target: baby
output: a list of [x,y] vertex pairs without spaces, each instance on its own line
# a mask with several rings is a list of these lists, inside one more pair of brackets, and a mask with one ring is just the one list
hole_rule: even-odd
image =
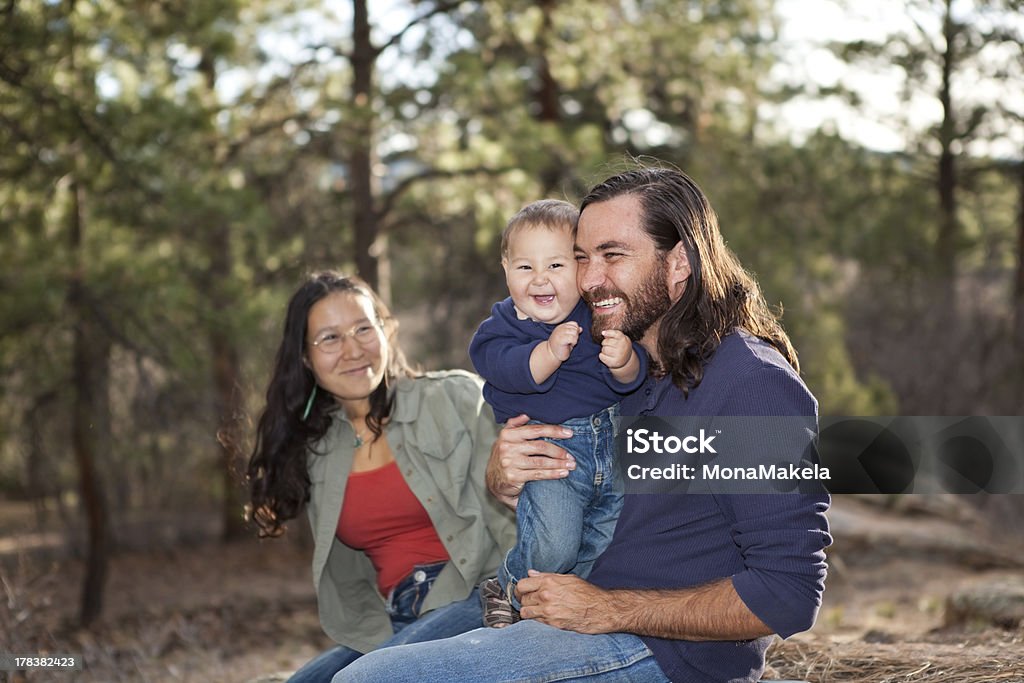
[[645,352],[617,329],[604,331],[600,340],[590,338],[591,312],[577,290],[573,232],[579,211],[571,204],[557,200],[542,200],[529,204],[510,219],[502,235],[501,255],[510,297],[492,306],[491,316],[480,325],[470,345],[470,356],[478,373],[486,380],[483,392],[499,423],[524,413],[535,422],[564,425],[573,431],[573,437],[556,442],[574,456],[577,465],[568,478],[528,482],[517,503],[517,544],[507,554],[497,577],[480,584],[485,626],[501,627],[518,621],[518,601],[514,593],[515,584],[531,570],[576,574],[585,578],[612,536],[622,500],[621,486],[614,469],[614,420],[619,397],[636,389],[643,382],[647,363]]

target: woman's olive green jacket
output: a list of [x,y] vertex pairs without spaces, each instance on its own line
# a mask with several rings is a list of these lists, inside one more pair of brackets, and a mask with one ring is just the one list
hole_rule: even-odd
[[[489,494],[484,485],[484,473],[497,429],[491,409],[481,398],[482,379],[465,371],[432,372],[414,379],[402,378],[395,387],[396,399],[385,433],[403,478],[426,510],[451,560],[438,576],[423,605],[424,612],[467,597],[479,581],[494,575],[506,552],[515,542],[514,515]],[[354,451],[354,430],[339,410],[325,437],[312,448],[307,460],[311,482],[311,499],[307,509],[314,538],[313,576],[322,628],[335,642],[366,653],[394,634],[376,583],[376,574],[368,556],[339,542],[335,534]]]

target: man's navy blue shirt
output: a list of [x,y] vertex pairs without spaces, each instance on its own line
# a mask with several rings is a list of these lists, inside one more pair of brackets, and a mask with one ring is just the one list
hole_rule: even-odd
[[[820,607],[826,573],[825,548],[832,542],[825,513],[829,505],[828,494],[781,493],[777,494],[627,494],[612,542],[598,559],[589,580],[604,588],[665,589],[692,587],[729,577],[742,602],[764,623],[783,637],[811,628]],[[703,381],[685,397],[669,378],[647,378],[641,389],[620,402],[622,416],[817,416],[817,402],[782,355],[770,345],[743,332],[727,335],[704,369]],[[758,681],[770,636],[747,641],[689,641],[642,637],[666,675],[673,681]],[[765,438],[764,462],[773,463],[772,439]]]

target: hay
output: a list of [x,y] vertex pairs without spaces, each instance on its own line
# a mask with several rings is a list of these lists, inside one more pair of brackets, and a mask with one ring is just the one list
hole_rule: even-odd
[[927,643],[888,645],[860,643],[800,643],[776,642],[768,652],[767,662],[774,675],[823,683],[834,681],[857,681],[861,683],[904,683],[920,681],[930,683],[1024,683],[1024,647],[1018,637],[1007,642],[977,647]]

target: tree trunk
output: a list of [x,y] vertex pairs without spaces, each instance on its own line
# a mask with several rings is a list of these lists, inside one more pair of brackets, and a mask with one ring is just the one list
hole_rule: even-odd
[[242,411],[240,385],[241,370],[238,353],[232,332],[234,327],[230,319],[231,298],[224,289],[223,282],[231,274],[232,262],[229,230],[220,216],[214,215],[210,217],[208,247],[211,259],[207,280],[207,290],[211,298],[213,318],[209,333],[209,342],[212,355],[212,376],[215,392],[214,413],[218,418],[217,435],[220,469],[223,485],[222,510],[222,539],[226,541],[243,537],[247,532],[243,514],[244,492],[242,485],[242,452],[239,431]]
[[[226,218],[216,211],[209,211],[205,217],[207,241],[206,247],[210,257],[209,269],[203,276],[203,289],[209,294],[212,314],[208,339],[212,356],[212,377],[215,393],[214,414],[217,418],[218,459],[223,488],[222,507],[222,540],[227,541],[243,537],[248,533],[243,515],[244,491],[242,484],[243,460],[239,430],[242,409],[240,360],[233,333],[234,327],[230,314],[234,298],[223,285],[230,281],[233,268],[230,233]],[[214,57],[204,51],[198,67],[206,83],[210,104],[214,105],[217,75]]]
[[353,47],[351,57],[353,72],[353,88],[352,92],[355,118],[349,158],[350,189],[353,206],[353,221],[356,269],[359,275],[373,287],[387,304],[391,304],[390,279],[381,276],[387,274],[387,241],[380,233],[374,203],[373,154],[374,144],[374,117],[372,95],[374,65],[377,54],[371,39],[367,0],[353,0]]
[[222,538],[226,541],[243,537],[248,534],[243,514],[244,498],[244,489],[241,485],[243,468],[239,430],[242,409],[239,379],[240,375],[238,352],[227,330],[219,326],[211,332],[210,341],[213,358],[213,373],[216,395],[216,413],[220,418],[217,433],[221,467],[221,474],[223,478]]
[[98,455],[104,453],[110,442],[109,367],[110,338],[101,328],[87,294],[84,279],[82,189],[76,179],[71,183],[70,241],[71,250],[76,266],[70,278],[67,297],[69,312],[74,325],[72,345],[73,361],[73,375],[72,448],[79,473],[79,490],[82,508],[87,522],[88,538],[86,569],[81,601],[80,624],[87,627],[98,617],[102,609],[110,548],[110,534],[108,512],[103,488],[96,465]]
[[942,55],[942,81],[939,97],[943,110],[943,118],[940,125],[939,138],[941,150],[938,167],[938,190],[940,206],[940,219],[936,250],[938,276],[942,279],[942,287],[949,296],[955,292],[955,263],[958,238],[957,205],[956,193],[957,185],[955,158],[952,148],[956,134],[956,118],[952,103],[951,82],[957,56],[955,52],[956,27],[951,14],[951,0],[947,0],[943,29],[945,41],[945,50]]
[[[539,83],[535,96],[537,108],[537,119],[544,124],[557,125],[561,121],[560,94],[559,86],[551,71],[547,53],[550,48],[550,38],[554,30],[552,14],[557,0],[540,0],[539,4],[542,11],[542,25],[538,38],[538,79]],[[563,175],[562,163],[556,155],[552,155],[551,159],[540,171],[539,176],[542,186],[542,196],[549,196],[558,189],[558,185]]]
[[550,37],[553,31],[553,20],[552,15],[557,0],[540,0],[539,4],[542,12],[542,27],[538,37],[539,59],[539,87],[536,97],[538,108],[538,120],[547,123],[557,123],[560,119],[559,92],[558,85],[551,72],[547,53],[550,48]]
[[1017,217],[1018,229],[1017,256],[1016,278],[1014,290],[1015,316],[1015,331],[1016,345],[1018,349],[1024,347],[1024,161],[1018,165],[1018,213]]

